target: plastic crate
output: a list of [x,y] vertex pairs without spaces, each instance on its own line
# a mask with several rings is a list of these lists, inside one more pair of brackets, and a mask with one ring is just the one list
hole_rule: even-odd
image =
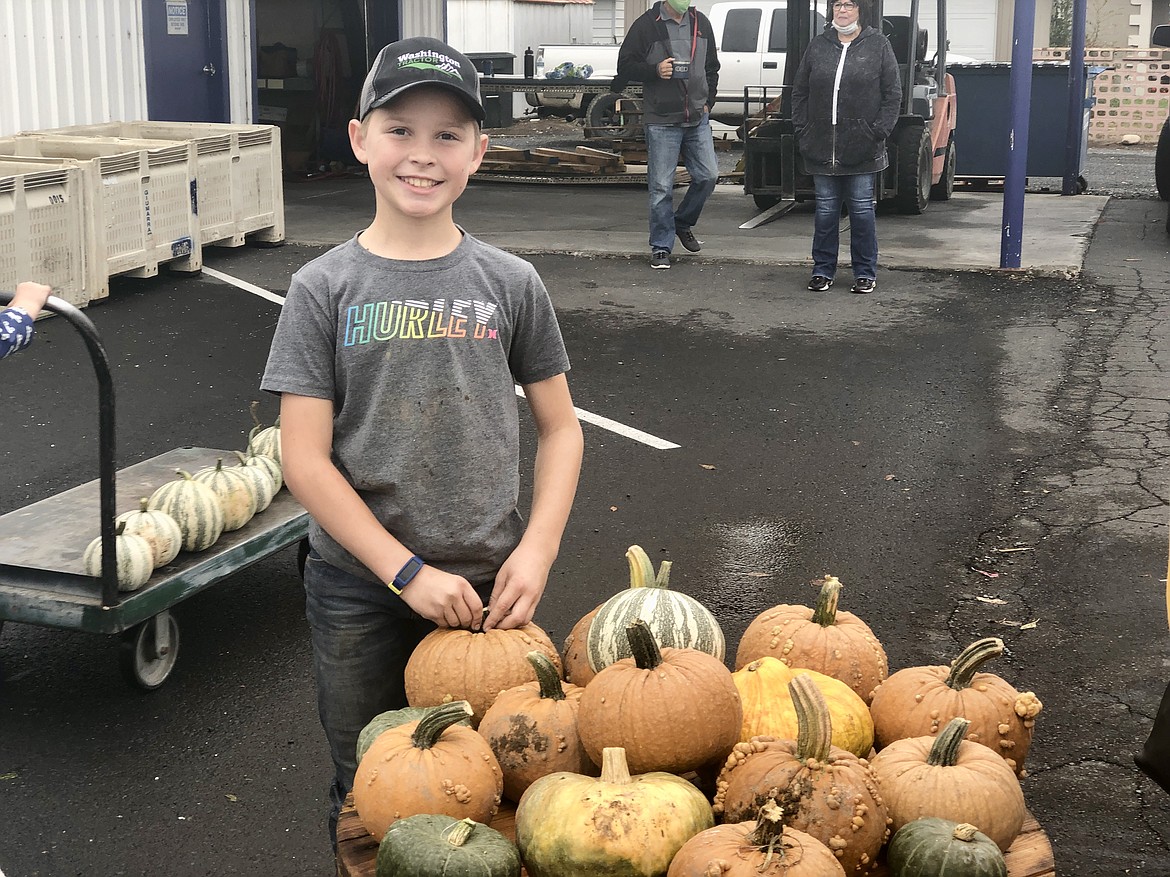
[[196,206],[199,216],[201,242],[205,245],[238,246],[245,242],[245,235],[252,235],[253,240],[270,243],[282,242],[285,237],[284,207],[280,128],[269,125],[244,125],[191,122],[128,121],[74,126],[38,133],[162,140],[193,141],[196,145]]
[[92,234],[89,245],[94,258],[104,263],[107,276],[125,274],[141,277],[155,276],[162,263],[177,271],[198,272],[202,266],[201,240],[192,195],[195,165],[195,144],[191,142],[85,137],[50,134],[22,134],[0,140],[0,155],[42,159],[48,162],[67,160],[78,162],[86,175],[87,201],[92,207]]
[[0,288],[13,289],[17,283],[28,280],[49,284],[55,295],[79,308],[108,295],[108,282],[103,265],[92,260],[88,247],[86,187],[83,168],[76,162],[51,164],[0,157]]

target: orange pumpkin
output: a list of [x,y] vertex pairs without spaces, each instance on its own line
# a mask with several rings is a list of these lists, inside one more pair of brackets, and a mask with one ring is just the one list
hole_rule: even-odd
[[487,824],[499,809],[503,784],[502,772],[487,741],[471,728],[456,723],[471,715],[470,705],[461,701],[438,707],[417,721],[386,730],[375,739],[358,765],[353,788],[354,806],[363,824],[373,837],[381,838],[392,823],[401,818],[418,814],[448,815],[458,819],[468,818]]
[[588,660],[588,636],[591,623],[604,604],[600,604],[576,622],[564,642],[561,654],[565,680],[574,684],[584,687],[596,674]]
[[478,730],[489,743],[503,771],[505,797],[515,802],[536,779],[561,770],[595,777],[599,770],[586,753],[580,739],[577,720],[583,687],[562,683],[555,665],[540,651],[532,651],[527,656],[539,680],[502,691],[486,712]]
[[1002,756],[1020,777],[1025,775],[1024,762],[1031,744],[1035,720],[1043,705],[1033,692],[1020,692],[998,675],[976,671],[985,663],[1005,651],[1003,641],[997,638],[985,638],[972,643],[958,656],[950,667],[939,665],[906,668],[893,674],[879,687],[871,704],[876,746],[880,749],[899,739],[921,736],[933,736],[954,717],[961,716],[971,721],[969,740],[985,744]]
[[845,682],[868,704],[872,701],[873,691],[888,676],[888,660],[883,646],[866,623],[852,613],[837,610],[842,584],[835,576],[825,575],[815,607],[781,604],[763,612],[751,622],[741,638],[737,651],[735,666],[737,670],[762,657],[772,656],[795,668],[811,669]]
[[458,700],[467,700],[473,708],[472,725],[477,727],[485,712],[501,691],[537,679],[526,654],[534,650],[544,653],[560,669],[560,660],[553,642],[540,627],[531,623],[519,628],[506,630],[495,628],[487,631],[450,628],[440,628],[427,635],[414,650],[405,669],[405,690],[409,706],[426,707]]

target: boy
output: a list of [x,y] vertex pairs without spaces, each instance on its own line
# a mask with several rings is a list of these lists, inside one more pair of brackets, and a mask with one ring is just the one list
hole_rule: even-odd
[[[378,54],[362,88],[359,116],[348,126],[354,153],[368,167],[376,198],[375,218],[357,237],[304,266],[294,277],[274,337],[262,387],[281,396],[282,453],[286,483],[312,516],[305,584],[320,715],[335,767],[329,825],[335,847],[337,814],[354,778],[357,734],[375,714],[406,705],[402,672],[415,644],[434,627],[518,628],[531,620],[556,555],[575,492],[582,454],[582,437],[565,378],[569,363],[548,294],[531,264],[476,240],[454,224],[452,208],[488,147],[476,70],[468,59],[437,39],[411,38],[387,46]],[[523,385],[538,435],[530,519],[526,527],[518,510],[520,440],[514,383]]]
[[9,307],[0,310],[0,359],[22,350],[31,343],[34,333],[34,323],[44,306],[52,290],[49,286],[27,281],[17,285]]

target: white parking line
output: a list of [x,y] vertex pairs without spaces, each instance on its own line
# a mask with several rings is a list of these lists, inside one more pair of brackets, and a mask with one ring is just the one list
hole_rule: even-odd
[[[575,412],[580,420],[656,449],[661,450],[678,449],[680,445],[610,419],[575,407]],[[258,296],[266,300],[283,306],[285,297],[204,265],[202,269],[204,273],[213,278]],[[523,397],[523,389],[517,384],[514,389],[517,395]]]

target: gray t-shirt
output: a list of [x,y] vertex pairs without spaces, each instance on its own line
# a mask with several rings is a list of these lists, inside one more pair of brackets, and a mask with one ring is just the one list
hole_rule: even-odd
[[[480,585],[489,583],[522,536],[523,521],[517,506],[519,487],[519,423],[514,383],[531,384],[567,372],[569,363],[550,298],[533,265],[467,235],[447,257],[423,261],[399,261],[378,257],[352,239],[305,265],[295,274],[277,326],[262,384],[263,390],[333,400],[333,461],[388,531],[428,563]],[[372,581],[380,580],[313,521],[310,532],[311,543],[328,563]]]

